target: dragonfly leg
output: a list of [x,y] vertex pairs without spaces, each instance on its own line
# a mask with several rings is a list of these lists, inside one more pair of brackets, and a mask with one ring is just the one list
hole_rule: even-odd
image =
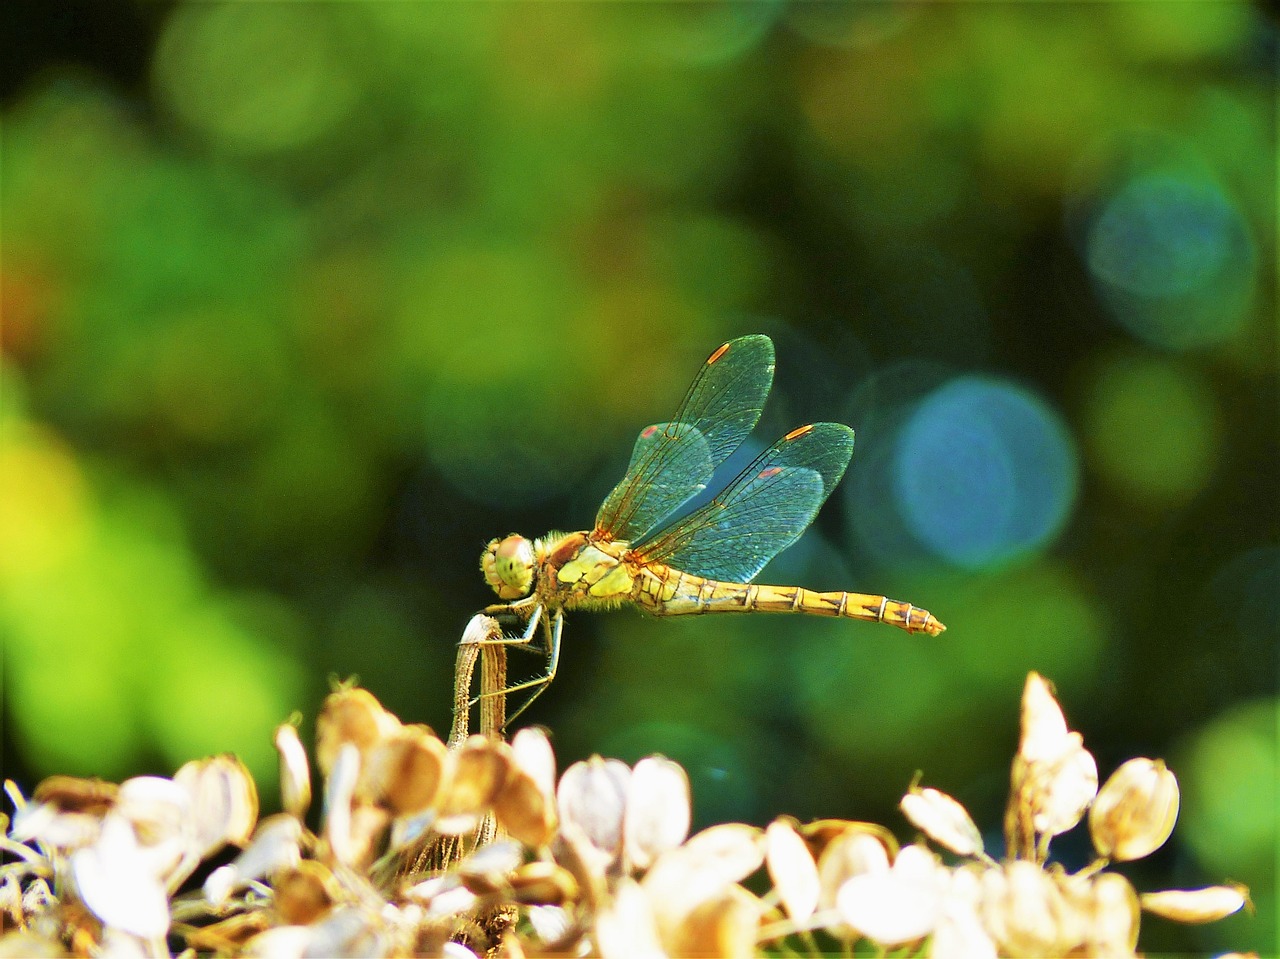
[[[554,679],[558,666],[563,625],[563,611],[557,610],[551,622],[542,621],[548,659],[547,671],[544,675],[489,693],[483,693],[472,701],[472,705],[489,696],[504,695],[528,689],[533,690],[526,700],[507,719],[507,724],[511,723],[532,704]],[[533,637],[529,636],[524,638],[513,638],[511,642],[528,644]]]

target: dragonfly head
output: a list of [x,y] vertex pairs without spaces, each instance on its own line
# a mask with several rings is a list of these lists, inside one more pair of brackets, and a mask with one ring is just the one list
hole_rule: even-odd
[[486,580],[502,600],[512,600],[521,598],[529,594],[532,588],[535,563],[535,555],[533,545],[529,540],[517,534],[512,534],[504,538],[490,541],[481,557],[481,568]]

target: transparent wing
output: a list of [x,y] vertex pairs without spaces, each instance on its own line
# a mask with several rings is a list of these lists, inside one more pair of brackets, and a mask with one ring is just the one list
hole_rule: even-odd
[[762,454],[713,500],[636,545],[633,555],[642,563],[661,563],[694,575],[732,582],[750,582],[771,559],[801,536],[843,475],[852,455],[855,433],[844,424],[820,423],[794,430]]
[[640,537],[694,495],[704,490],[715,468],[731,455],[755,426],[773,381],[774,351],[770,338],[757,334],[733,339],[712,353],[695,378],[672,421],[649,426],[638,436],[627,473],[602,504],[596,519],[595,533],[630,542]]

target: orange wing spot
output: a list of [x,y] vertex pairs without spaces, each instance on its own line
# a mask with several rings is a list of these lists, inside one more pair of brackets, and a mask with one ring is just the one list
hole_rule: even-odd
[[775,466],[767,469],[759,473],[757,479],[768,479],[783,472],[783,468]]
[[724,343],[717,350],[713,352],[706,362],[707,365],[715,364],[728,350],[730,346],[730,343]]
[[814,425],[810,424],[798,428],[790,432],[783,437],[783,441],[790,441],[798,438],[810,432],[814,429]]
[[651,425],[642,430],[641,435],[646,439],[650,438],[658,432],[658,426],[656,425]]

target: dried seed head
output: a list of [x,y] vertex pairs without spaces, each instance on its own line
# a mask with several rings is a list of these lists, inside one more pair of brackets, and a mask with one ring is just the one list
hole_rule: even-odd
[[984,925],[1005,956],[1030,958],[1063,954],[1061,923],[1068,908],[1058,887],[1048,875],[1036,865],[1024,860],[1007,863],[1004,867],[987,869],[982,873],[980,914]]
[[281,922],[287,925],[310,925],[327,912],[340,897],[341,893],[337,881],[327,867],[314,860],[305,860],[277,875],[273,881],[273,906]]
[[528,846],[536,848],[546,845],[555,833],[557,818],[554,805],[539,783],[523,768],[515,767],[511,772],[505,784],[493,801],[493,812],[499,823],[513,837]]
[[678,846],[687,838],[691,820],[690,788],[686,773],[679,764],[660,756],[640,760],[635,766],[626,785],[625,809],[623,829],[626,861],[632,869],[645,869],[662,853]]
[[565,869],[555,864],[541,861],[535,861],[520,866],[509,880],[515,901],[525,904],[548,905],[558,906],[575,901],[578,895],[578,886],[572,875]]
[[1161,761],[1139,758],[1129,760],[1116,770],[1099,793],[1090,813],[1089,824],[1094,844],[1100,855],[1120,861],[1127,861],[1143,857],[1158,849],[1171,835],[1179,811],[1179,791],[1176,777]]
[[563,830],[574,830],[614,862],[620,853],[623,837],[623,819],[631,770],[621,761],[592,756],[589,760],[574,763],[562,775],[557,791],[557,803]]
[[1247,888],[1238,883],[1193,890],[1168,890],[1140,895],[1141,908],[1146,911],[1179,922],[1198,924],[1216,921],[1233,914],[1250,902]]
[[957,800],[938,790],[930,788],[913,788],[901,800],[900,807],[908,820],[915,826],[936,842],[961,856],[975,856],[983,852],[983,842],[980,832],[965,809]]
[[326,697],[317,719],[317,740],[316,755],[322,774],[328,777],[343,744],[352,743],[363,753],[373,745],[395,733],[401,726],[400,721],[383,707],[371,693],[361,688],[346,688],[333,693]]
[[56,774],[47,778],[37,785],[32,797],[32,804],[49,804],[61,812],[78,812],[98,816],[104,815],[115,803],[119,788],[116,784],[96,779],[84,779]]
[[447,750],[443,743],[425,726],[406,726],[368,749],[355,792],[356,800],[383,805],[395,816],[418,814],[434,805],[439,795],[446,771]]
[[285,723],[276,728],[274,742],[280,758],[280,786],[282,805],[285,811],[302,819],[309,808],[311,797],[310,769],[305,749],[302,744],[296,727],[291,723]]
[[508,780],[514,761],[510,747],[506,743],[493,741],[481,735],[473,735],[449,753],[452,769],[438,803],[440,819],[436,824],[436,830],[449,834],[459,834],[470,830],[482,815],[489,810],[495,798]]
[[768,825],[765,834],[766,853],[765,858],[767,869],[787,915],[795,922],[804,923],[817,910],[820,888],[818,868],[808,847],[790,821],[779,819]]
[[239,759],[230,754],[186,763],[174,776],[174,781],[185,789],[191,798],[192,817],[195,823],[197,845],[201,859],[207,857],[228,843],[243,847],[252,833],[258,816],[258,798],[255,784],[247,769]]

